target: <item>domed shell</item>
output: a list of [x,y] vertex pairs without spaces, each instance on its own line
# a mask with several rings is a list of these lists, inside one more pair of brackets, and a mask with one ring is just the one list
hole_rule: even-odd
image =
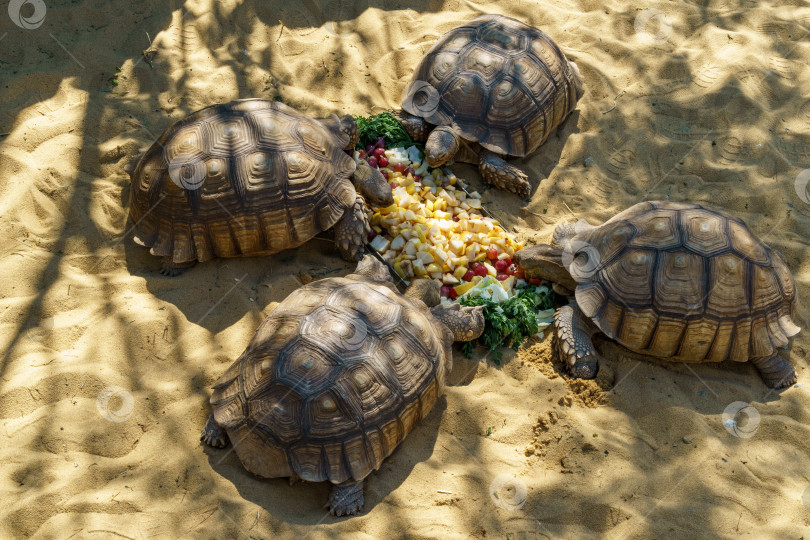
[[310,118],[279,102],[249,98],[205,108],[170,126],[140,159],[132,173],[130,216],[137,226],[136,243],[150,247],[152,255],[172,257],[173,262],[203,261],[216,257],[270,254],[300,245],[319,233],[332,227],[356,199],[350,179],[356,164],[342,149],[350,142],[347,135],[328,129],[324,121]]
[[449,31],[430,49],[417,68],[412,81],[406,89],[402,108],[409,113],[423,118],[432,124],[453,126],[466,140],[474,141],[495,152],[521,157],[533,152],[568,115],[576,106],[578,89],[574,69],[554,42],[544,33],[513,18],[496,15],[486,15]]
[[686,362],[746,361],[750,358],[770,356],[800,330],[792,320],[797,300],[793,279],[781,256],[754,236],[743,221],[731,215],[694,204],[644,202],[633,206],[600,226],[578,234],[570,244],[570,270],[578,285],[575,293],[578,306],[606,335],[632,350],[657,357]]
[[262,324],[246,350],[216,383],[211,401],[216,422],[226,429],[245,468],[264,478],[298,476],[305,480],[340,483],[352,478],[359,481],[381,465],[416,424],[427,415],[444,388],[451,336],[444,336],[440,325],[423,303],[406,298],[382,284],[347,278],[328,278],[302,287],[285,299]]

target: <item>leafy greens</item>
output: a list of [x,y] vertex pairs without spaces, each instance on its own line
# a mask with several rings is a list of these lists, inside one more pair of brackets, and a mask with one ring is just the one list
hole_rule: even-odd
[[374,145],[378,137],[384,137],[386,148],[404,147],[406,148],[414,145],[414,142],[408,134],[403,125],[397,119],[394,115],[387,111],[376,115],[372,115],[368,117],[356,116],[354,118],[360,132],[360,139],[355,149],[364,149],[369,145]]
[[530,287],[522,289],[514,296],[503,302],[497,302],[481,296],[463,296],[458,299],[461,304],[467,306],[484,306],[485,329],[482,335],[474,341],[461,343],[461,351],[470,358],[475,345],[481,345],[493,353],[493,358],[496,364],[500,364],[502,354],[499,347],[505,346],[517,350],[525,337],[535,335],[539,330],[538,310],[553,310],[553,293],[546,287]]

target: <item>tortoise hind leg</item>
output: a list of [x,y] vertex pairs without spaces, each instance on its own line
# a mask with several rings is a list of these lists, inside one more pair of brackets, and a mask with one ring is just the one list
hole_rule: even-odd
[[225,429],[220,426],[215,420],[212,413],[202,431],[200,440],[213,447],[222,448],[228,445],[229,439]]
[[363,480],[357,482],[350,480],[341,484],[333,485],[326,506],[330,509],[330,513],[336,516],[352,515],[358,513],[362,508],[364,504],[363,487]]
[[341,255],[345,260],[355,262],[362,259],[370,228],[364,200],[360,195],[356,195],[354,204],[347,208],[344,214],[334,226],[335,236],[335,240]]
[[797,382],[797,376],[795,370],[791,363],[776,353],[768,357],[750,358],[751,361],[759,371],[764,383],[770,388],[786,388]]
[[192,267],[196,264],[196,260],[178,263],[173,261],[171,256],[163,257],[160,273],[169,277],[174,277],[182,274],[184,270]]
[[592,379],[596,377],[598,370],[598,355],[592,343],[591,338],[595,331],[592,324],[576,306],[569,305],[561,308],[554,314],[554,324],[555,350],[572,376],[584,379]]
[[506,162],[502,157],[488,150],[482,149],[479,156],[479,171],[485,181],[497,187],[514,193],[523,198],[529,198],[531,191],[531,186],[527,179],[527,175],[519,168]]

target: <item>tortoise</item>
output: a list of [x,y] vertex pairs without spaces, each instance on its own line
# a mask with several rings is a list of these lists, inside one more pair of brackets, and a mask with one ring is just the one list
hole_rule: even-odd
[[452,160],[477,164],[482,177],[489,183],[525,198],[529,196],[531,187],[524,172],[505,161],[504,156],[523,157],[535,151],[569,115],[584,92],[584,80],[576,64],[568,60],[549,36],[539,30],[513,18],[497,15],[485,15],[445,33],[424,57],[403,94],[402,111],[395,111],[414,140],[424,141],[427,161],[430,167],[438,167]]
[[[353,274],[315,281],[295,291],[276,307],[258,329],[247,348],[214,385],[210,402],[214,409],[200,437],[208,445],[224,448],[230,439],[241,462],[248,471],[265,478],[286,477],[314,482],[328,481],[333,484],[327,505],[333,515],[351,515],[363,508],[363,480],[388,457],[420,420],[424,419],[442,393],[452,365],[452,342],[475,340],[484,330],[483,308],[440,305],[437,285],[429,280],[415,280],[404,295],[398,292],[384,264],[368,255],[359,262]],[[432,299],[430,307],[416,295]]]
[[569,295],[570,304],[557,310],[554,323],[555,350],[574,377],[591,378],[597,375],[599,357],[590,339],[598,331],[632,351],[667,360],[688,363],[733,361],[754,363],[767,387],[782,388],[797,382],[794,367],[776,352],[801,330],[793,321],[797,300],[793,279],[783,257],[756,237],[740,218],[698,205],[672,202],[640,202],[596,227],[585,222],[560,224],[554,231],[551,244],[526,247],[515,255],[526,276],[551,280],[557,290]]
[[365,165],[358,166],[344,150],[353,148],[360,135],[351,115],[312,119],[277,101],[246,99],[203,108],[170,126],[147,151],[130,162],[127,168],[132,180],[130,215],[137,228],[135,243],[150,248],[150,253],[163,258],[162,274],[176,275],[189,266],[212,258],[270,254],[301,245],[322,231],[334,227],[336,243],[343,258],[354,261],[360,258],[370,229],[364,201],[383,206],[393,204],[392,189],[380,172]]

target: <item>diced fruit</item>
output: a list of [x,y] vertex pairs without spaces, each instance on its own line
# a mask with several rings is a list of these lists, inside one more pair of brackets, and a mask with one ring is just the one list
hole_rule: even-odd
[[457,295],[462,295],[468,291],[477,284],[469,280],[469,282],[458,285],[453,288]]
[[368,153],[364,150],[362,149],[358,151],[358,158],[362,160],[366,158],[367,154]]
[[490,264],[484,261],[483,265],[489,275],[497,276],[497,272],[494,267]]
[[498,252],[496,248],[489,248],[487,251],[487,258],[493,261],[497,259],[498,257]]
[[381,167],[387,167],[389,164],[389,160],[383,155],[378,158],[378,165]]
[[405,167],[403,163],[399,162],[398,162],[393,165],[393,168],[394,172],[402,173],[405,171]]
[[450,288],[448,296],[453,300],[455,300],[458,296],[458,294],[455,288]]
[[372,155],[375,148],[375,146],[373,145],[368,145],[365,150],[367,155]]
[[500,281],[503,281],[510,277],[506,274],[504,273],[500,273],[496,275],[496,279]]
[[441,285],[440,292],[441,296],[448,297],[451,289],[449,286],[445,285],[443,285],[442,287]]
[[488,275],[488,271],[487,268],[479,263],[479,266],[475,268],[474,273],[476,275],[484,277]]
[[[494,266],[497,272],[505,274],[508,267],[508,266],[505,260],[496,260]],[[392,247],[393,249],[393,245],[392,243]]]
[[473,270],[469,269],[467,271],[462,278],[463,280],[468,282],[472,281],[473,277],[475,276],[475,272]]
[[384,148],[385,146],[385,141],[383,137],[381,136],[377,138],[377,139],[374,146],[377,148]]
[[367,160],[368,165],[372,168],[378,168],[378,162],[376,158],[374,157],[369,157]]
[[514,274],[517,279],[525,279],[525,273],[523,268],[518,266],[517,266],[515,271]]
[[373,155],[378,159],[382,156],[384,156],[385,150],[381,147],[376,147],[373,151]]

